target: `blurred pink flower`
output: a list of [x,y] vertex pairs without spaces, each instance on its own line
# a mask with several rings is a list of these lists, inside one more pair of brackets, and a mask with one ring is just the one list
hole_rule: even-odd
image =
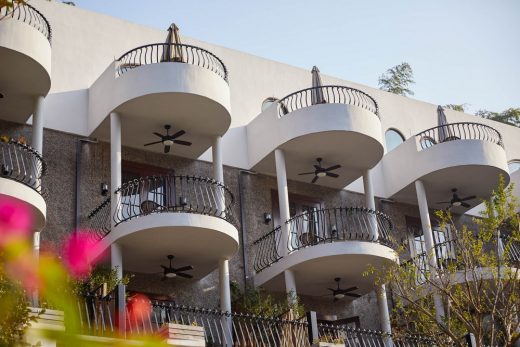
[[96,261],[98,261],[103,247],[102,241],[98,241],[92,237],[92,232],[84,230],[74,232],[64,241],[62,248],[62,258],[71,275],[76,278],[82,278],[88,275]]
[[147,296],[143,294],[137,294],[132,296],[129,301],[127,305],[128,309],[128,317],[131,322],[142,322],[143,318],[147,317],[151,313],[152,309],[151,303]]
[[6,271],[10,278],[14,279],[20,282],[27,291],[30,292],[36,289],[42,287],[42,282],[41,277],[38,270],[38,263],[32,254],[24,254],[10,261],[5,264]]
[[28,207],[24,204],[16,199],[4,196],[0,196],[0,247],[4,246],[9,242],[16,240],[25,239],[29,237],[32,226],[32,216]]

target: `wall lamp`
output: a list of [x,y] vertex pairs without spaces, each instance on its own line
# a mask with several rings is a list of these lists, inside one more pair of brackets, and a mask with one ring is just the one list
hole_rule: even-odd
[[264,214],[264,222],[267,226],[272,220],[272,215],[270,213],[266,212]]
[[107,183],[101,183],[101,193],[104,197],[105,196],[107,195],[109,190],[108,185]]

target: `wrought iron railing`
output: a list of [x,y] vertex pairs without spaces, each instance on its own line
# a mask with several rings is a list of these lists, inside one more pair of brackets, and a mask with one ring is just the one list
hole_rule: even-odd
[[30,5],[26,3],[19,3],[10,7],[4,6],[0,8],[0,21],[5,17],[10,17],[23,22],[35,28],[40,32],[51,42],[52,36],[52,30],[50,25],[47,19],[36,9]]
[[383,213],[362,207],[342,207],[309,211],[294,217],[286,222],[289,228],[289,235],[287,245],[282,245],[281,226],[254,241],[255,252],[254,269],[258,272],[270,266],[282,258],[282,247],[286,247],[289,253],[307,247],[327,243],[349,241],[364,241],[381,243],[390,247],[395,247],[392,237],[393,226],[389,217]]
[[7,141],[9,142],[0,142],[0,173],[1,177],[8,178],[17,181],[26,185],[41,193],[41,179],[46,171],[46,165],[41,155],[28,145],[12,140]]
[[320,336],[320,340],[332,343],[337,343],[343,346],[367,347],[371,346],[378,347],[388,347],[392,346],[397,347],[430,347],[436,345],[432,339],[418,335],[410,335],[399,337],[380,331],[355,328],[343,325],[325,324],[318,324],[318,332]]
[[329,85],[331,86],[312,87],[295,92],[279,100],[279,116],[282,117],[293,111],[303,108],[318,104],[328,103],[347,104],[357,106],[367,110],[379,116],[378,104],[370,95],[360,90],[350,87]]
[[116,211],[113,217],[115,225],[134,218],[154,213],[162,213],[179,212],[209,215],[224,219],[229,222],[234,223],[232,211],[234,204],[234,197],[230,190],[221,183],[209,178],[190,176],[153,176],[133,180],[124,184],[116,190],[117,198]]
[[109,233],[111,229],[111,221],[110,217],[111,207],[111,199],[110,197],[106,199],[90,213],[87,217],[87,228],[92,231],[93,235],[96,239],[101,239]]
[[487,141],[498,145],[504,147],[501,134],[495,129],[489,126],[483,124],[470,122],[463,122],[459,123],[452,123],[431,128],[416,135],[420,143],[421,149],[429,148],[440,143],[459,140],[478,140]]
[[131,50],[122,55],[117,61],[116,75],[119,76],[131,69],[145,65],[168,62],[184,63],[194,65],[205,68],[215,73],[228,82],[228,71],[222,60],[212,53],[202,48],[185,44],[165,43],[155,43],[138,47]]

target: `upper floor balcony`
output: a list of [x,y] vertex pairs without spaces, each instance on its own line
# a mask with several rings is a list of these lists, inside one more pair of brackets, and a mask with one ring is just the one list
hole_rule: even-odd
[[332,286],[334,278],[341,278],[347,285],[357,287],[355,293],[361,295],[373,290],[373,278],[363,275],[369,264],[379,269],[398,260],[394,247],[393,226],[389,217],[382,213],[364,208],[342,207],[309,211],[296,216],[285,222],[289,234],[285,242],[281,225],[260,238],[253,243],[255,278],[255,285],[264,287],[270,290],[284,292],[284,270],[292,270],[295,276],[298,294],[317,296],[328,294],[326,287]]
[[27,205],[31,212],[33,217],[34,228],[37,232],[44,227],[46,219],[46,203],[42,195],[41,180],[46,170],[46,166],[41,155],[30,147],[22,143],[12,140],[5,142],[0,140],[0,195],[16,199]]
[[51,28],[46,18],[36,9],[29,4],[25,3],[15,5],[11,7],[4,6],[0,8],[0,59],[2,66],[0,73],[0,118],[20,123],[25,123],[33,112],[36,98],[47,95],[51,85]]
[[[183,129],[187,134],[183,137],[193,145],[177,149],[176,155],[192,158],[196,158],[209,148],[214,137],[223,135],[228,129],[231,123],[230,106],[230,99],[227,68],[221,60],[212,53],[202,48],[178,43],[155,43],[132,49],[113,62],[90,88],[89,99],[89,130],[92,136],[106,140],[110,139],[110,129],[108,115],[113,112],[120,114],[122,121],[122,144],[128,146],[141,149],[143,144],[155,140],[152,133],[162,129],[165,124],[170,124],[173,129]],[[162,151],[161,146],[148,149]]]
[[251,122],[248,126],[249,155],[251,169],[270,174],[275,174],[274,150],[279,149],[284,150],[287,163],[287,178],[307,182],[309,178],[297,174],[309,170],[318,158],[323,158],[324,162],[342,166],[334,172],[340,176],[335,179],[325,177],[317,183],[339,189],[344,187],[362,175],[364,170],[374,167],[382,157],[384,152],[379,114],[377,102],[365,92],[350,87],[330,85],[308,88],[293,93],[274,103]]
[[[431,208],[444,208],[447,204],[438,204],[451,199],[453,193],[451,189],[457,189],[457,194],[461,196],[473,196],[477,198],[486,199],[497,185],[500,175],[504,176],[507,185],[509,178],[506,155],[501,135],[498,131],[491,127],[480,123],[465,122],[446,124],[423,131],[412,137],[385,155],[379,166],[385,190],[387,196],[406,203],[416,203],[416,197],[414,184],[415,180],[421,180],[426,187],[428,204]],[[451,205],[453,213],[463,213],[469,208],[463,204]],[[474,199],[473,206],[479,202]]]
[[228,188],[215,180],[208,178],[189,176],[159,176],[136,179],[124,184],[116,191],[117,197],[115,210],[111,212],[110,198],[104,202],[89,215],[90,227],[97,232],[99,238],[103,238],[106,246],[116,242],[123,247],[123,266],[124,270],[146,273],[156,273],[168,254],[175,255],[175,262],[193,266],[190,274],[197,278],[201,278],[217,268],[219,259],[230,259],[238,249],[239,239],[233,216],[234,196]]

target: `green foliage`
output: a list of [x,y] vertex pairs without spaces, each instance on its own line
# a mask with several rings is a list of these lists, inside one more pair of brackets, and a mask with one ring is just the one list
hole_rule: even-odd
[[128,285],[131,277],[125,274],[120,281],[117,276],[117,268],[95,267],[87,279],[79,280],[73,280],[72,285],[72,291],[74,295],[81,296],[101,290],[103,290],[107,293],[112,292],[119,284]]
[[305,308],[301,303],[299,297],[293,292],[287,294],[287,298],[281,301],[276,299],[271,295],[258,288],[247,287],[244,292],[242,292],[237,282],[233,281],[230,283],[231,287],[231,296],[233,309],[237,312],[247,313],[267,317],[279,317],[291,311],[298,318],[302,317],[305,313]]
[[389,69],[385,73],[380,76],[378,81],[380,89],[396,94],[404,96],[410,95],[414,95],[413,91],[410,88],[411,84],[415,84],[413,77],[413,71],[411,67],[408,63],[404,62]]
[[486,110],[480,110],[475,113],[475,115],[484,118],[492,120],[513,126],[520,127],[520,108],[509,108],[499,113]]
[[[393,329],[396,334],[419,333],[434,337],[438,346],[466,346],[460,338],[469,332],[474,333],[478,346],[491,345],[512,346],[520,336],[518,332],[520,328],[520,274],[519,267],[520,259],[515,254],[520,247],[520,239],[519,222],[517,212],[518,204],[512,192],[513,186],[505,187],[505,180],[501,178],[498,187],[489,200],[484,202],[485,208],[480,217],[465,225],[457,225],[448,211],[437,211],[436,215],[440,222],[440,229],[449,228],[452,239],[447,243],[436,248],[444,247],[442,252],[434,253],[427,252],[424,257],[410,258],[408,249],[401,253],[401,259],[409,259],[381,271],[373,267],[368,270],[376,275],[376,283],[390,283],[395,303],[392,314]],[[445,312],[443,317],[437,318],[433,296],[438,296],[442,302]]]
[[450,109],[461,112],[465,112],[465,110],[468,105],[465,103],[461,104],[447,104],[442,107],[449,109]]

